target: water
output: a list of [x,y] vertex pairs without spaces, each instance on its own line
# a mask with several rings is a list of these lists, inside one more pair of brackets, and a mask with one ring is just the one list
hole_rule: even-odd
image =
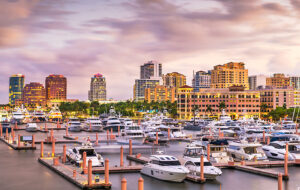
[[[63,178],[44,166],[38,163],[37,159],[39,155],[39,150],[36,151],[15,151],[0,141],[0,190],[16,190],[20,189],[25,190],[40,189],[47,190],[62,189],[66,190],[73,189],[78,189],[77,187],[67,181]],[[219,190],[221,185],[222,190],[273,190],[277,189],[277,179],[270,178],[229,169],[222,169],[223,173],[216,181],[209,181],[204,184],[199,184],[190,182],[176,183],[165,182],[136,173],[120,174],[110,174],[110,180],[112,183],[112,189],[120,189],[121,181],[122,177],[126,177],[128,190],[137,190],[137,184],[139,177],[143,177],[144,180],[145,190],[170,190]],[[297,190],[300,185],[300,167],[289,167],[290,180],[287,182],[283,181],[284,190]],[[186,143],[173,142],[169,147],[161,148],[167,152],[167,153],[178,157],[182,155]],[[101,154],[110,160],[110,165],[119,165],[119,154],[117,153]],[[82,132],[83,133],[74,133],[73,135],[83,138],[89,135],[92,138],[95,134]],[[47,134],[41,133],[35,133],[37,142],[38,141],[46,138]],[[56,138],[61,139],[65,132],[66,131],[53,131]],[[56,152],[61,154],[63,145],[57,143],[56,148]],[[51,145],[45,145],[45,153],[50,152],[51,150]],[[151,151],[147,149],[143,155],[150,155]],[[272,170],[283,171],[283,168],[271,168]],[[127,161],[125,157],[125,164],[136,164],[129,161]],[[21,134],[26,134],[30,135],[33,133],[28,133],[24,131],[20,131]],[[71,144],[66,145],[69,147],[74,146]],[[106,134],[103,133],[103,139]],[[99,177],[103,178],[103,174]],[[39,145],[36,146],[39,149]]]

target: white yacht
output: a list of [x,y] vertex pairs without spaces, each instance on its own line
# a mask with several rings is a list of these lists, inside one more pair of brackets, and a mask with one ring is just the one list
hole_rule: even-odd
[[1,110],[0,111],[0,122],[8,121],[9,120],[9,116],[7,111],[3,109]]
[[74,132],[80,132],[81,130],[81,123],[79,119],[77,118],[69,118],[69,120],[66,127],[68,127],[68,130]]
[[38,131],[38,127],[36,123],[27,123],[26,129],[25,130],[29,132],[34,132]]
[[128,138],[144,138],[145,134],[144,133],[140,128],[140,127],[136,125],[132,125],[130,126],[125,126],[124,133],[123,131],[124,136],[126,136]]
[[96,117],[89,117],[91,118],[87,118],[85,124],[85,129],[92,131],[103,131],[103,128],[102,123],[100,119]]
[[158,144],[165,144],[169,142],[169,139],[167,137],[166,138],[162,132],[152,132],[148,132],[145,140],[149,142],[155,142],[156,140],[156,133],[157,133],[158,139]]
[[61,114],[60,110],[56,109],[54,109],[50,111],[48,117],[49,120],[53,122],[62,121],[62,112]]
[[133,120],[132,120],[129,118],[124,118],[123,123],[125,127],[128,126],[132,126],[133,124]]
[[12,112],[12,116],[11,121],[13,123],[22,124],[24,119],[25,119],[25,116],[20,108],[16,109],[16,110]]
[[282,121],[282,124],[283,128],[288,129],[295,129],[296,127],[296,123],[295,123],[291,120],[286,120]]
[[[196,175],[200,176],[201,172],[201,160],[200,156],[203,155],[204,155],[204,151],[202,147],[197,146],[192,143],[185,148],[183,158],[185,160],[185,164],[183,165],[188,168],[190,172]],[[204,178],[212,180],[216,179],[216,177],[221,175],[223,173],[222,172],[219,168],[212,166],[212,164],[206,159],[205,155],[203,160],[204,162],[204,168],[203,166],[204,172]]]
[[124,129],[124,126],[117,117],[110,116],[110,118],[109,116],[106,122],[106,125],[104,126],[104,130],[109,130],[113,129],[113,131],[118,131],[118,127],[120,127],[120,130]]
[[43,111],[40,109],[36,110],[34,110],[33,115],[33,120],[38,121],[42,121],[40,122],[46,121],[46,116],[44,112],[45,111]]
[[[286,142],[279,141],[276,141],[272,142],[268,145],[264,145],[262,148],[265,153],[267,157],[277,159],[284,160],[286,151]],[[300,145],[299,141],[298,143],[289,142],[291,143],[288,143],[288,159],[291,160],[300,159]]]
[[256,157],[256,160],[264,161],[268,161],[267,158],[267,157],[262,149],[262,145],[259,143],[253,142],[255,143],[249,143],[245,141],[241,141],[243,142],[230,142],[229,144],[228,151],[235,160],[243,160],[241,159],[250,160],[254,160]]
[[79,147],[75,147],[67,150],[66,154],[68,159],[70,160],[77,165],[81,165],[79,164],[82,163],[83,159],[83,152],[86,152],[86,159],[87,163],[85,164],[88,164],[88,160],[92,160],[92,166],[95,167],[103,167],[104,165],[104,161],[103,157],[99,154],[97,154],[97,153],[90,143],[88,143],[84,145]]
[[232,121],[230,116],[226,114],[224,109],[223,108],[222,113],[219,119],[220,122],[224,122],[223,123]]
[[151,155],[150,158],[150,162],[144,165],[141,171],[142,174],[161,180],[167,181],[178,182],[182,182],[186,177],[189,172],[189,170],[185,167],[181,165],[178,159],[173,156],[166,155],[160,154],[156,154],[158,155]]

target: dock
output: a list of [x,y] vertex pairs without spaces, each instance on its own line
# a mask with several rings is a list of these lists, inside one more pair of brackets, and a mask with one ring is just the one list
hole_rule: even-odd
[[[116,167],[110,167],[109,169],[109,173],[132,173],[141,172],[139,171],[143,168],[142,167],[141,165],[135,165],[137,166],[132,166]],[[105,172],[105,168],[103,167],[94,167],[92,172],[95,174],[104,174]]]
[[18,146],[17,142],[15,143],[11,142],[10,140],[8,141],[1,137],[0,140],[10,147],[14,149],[15,150],[36,150],[36,146],[32,146],[31,144],[25,145],[24,143],[20,143],[20,146]]
[[139,157],[135,155],[127,155],[127,160],[135,161],[136,162],[141,164],[145,164],[149,162],[149,158],[148,158],[141,156]]
[[[259,168],[258,168],[247,166],[238,165],[234,167],[234,169],[247,172],[250,173],[251,173],[264,176],[271,177],[277,179],[278,177],[278,172],[276,171],[267,170]],[[288,180],[288,175],[282,175],[283,179]]]
[[[88,177],[86,174],[82,174],[81,175],[82,171],[80,168],[72,166],[73,165],[66,165],[60,162],[57,163],[57,165],[54,165],[54,158],[50,157],[45,157],[47,158],[39,158],[38,161],[42,164],[50,169],[59,175],[63,177],[71,183],[80,188],[81,189],[110,189],[111,187],[111,183],[105,184],[104,180],[100,180],[99,182],[95,182],[95,180],[93,180],[93,184],[92,185],[88,185]],[[95,179],[96,175],[93,175],[91,179]]]

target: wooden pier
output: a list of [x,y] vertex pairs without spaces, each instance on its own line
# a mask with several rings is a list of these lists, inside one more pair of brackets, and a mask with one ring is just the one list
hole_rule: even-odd
[[[82,172],[83,171],[79,168],[75,167],[71,165],[66,165],[60,162],[58,162],[55,166],[54,163],[54,159],[56,159],[51,157],[48,157],[44,158],[39,158],[38,161],[56,173],[60,175],[70,182],[75,185],[81,189],[110,189],[111,187],[111,183],[106,184],[103,179],[98,182],[95,182],[95,180],[92,180],[92,184],[88,186],[88,176],[85,174],[81,174]],[[95,179],[96,175],[92,175],[92,179]]]
[[[141,165],[135,165],[137,166],[132,166],[116,167],[110,167],[109,169],[109,173],[132,173],[141,172],[139,171],[143,168],[142,167]],[[94,167],[93,169],[93,173],[96,174],[104,174],[105,170],[105,168],[103,167]]]
[[36,146],[32,146],[31,144],[25,145],[24,143],[20,143],[20,145],[19,147],[17,142],[15,143],[14,143],[10,141],[5,140],[4,138],[0,138],[0,140],[10,147],[14,149],[15,150],[36,150]]
[[[280,172],[275,171],[267,170],[259,168],[252,167],[248,166],[237,165],[233,167],[235,168],[234,169],[247,172],[250,173],[252,173],[264,176],[275,178],[277,179],[278,177],[278,173]],[[282,175],[283,179],[288,180],[288,175]]]
[[136,162],[141,164],[145,164],[149,162],[149,158],[144,157],[142,156],[138,157],[137,155],[127,155],[127,160],[135,161]]

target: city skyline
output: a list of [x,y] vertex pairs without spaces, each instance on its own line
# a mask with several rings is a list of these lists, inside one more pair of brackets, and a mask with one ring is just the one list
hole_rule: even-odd
[[26,76],[25,83],[36,82],[44,84],[45,77],[52,73],[64,75],[68,80],[68,97],[86,100],[89,87],[90,76],[97,72],[101,73],[106,77],[107,85],[107,98],[128,99],[132,98],[132,85],[135,79],[139,77],[139,66],[150,60],[155,60],[163,64],[163,73],[178,72],[187,76],[187,84],[191,85],[193,70],[210,70],[216,65],[220,65],[230,62],[244,62],[249,72],[249,76],[255,74],[264,74],[269,76],[275,73],[283,73],[287,75],[300,75],[296,68],[300,66],[297,48],[300,39],[299,34],[299,27],[295,24],[300,17],[300,1],[257,1],[220,1],[222,0],[196,2],[192,1],[172,1],[160,0],[150,1],[144,0],[131,2],[122,0],[111,2],[89,1],[85,4],[77,0],[68,2],[58,1],[55,5],[49,1],[1,1],[0,5],[3,16],[0,20],[0,63],[1,67],[0,76],[0,104],[8,103],[8,91],[9,77],[14,74],[21,73]]

